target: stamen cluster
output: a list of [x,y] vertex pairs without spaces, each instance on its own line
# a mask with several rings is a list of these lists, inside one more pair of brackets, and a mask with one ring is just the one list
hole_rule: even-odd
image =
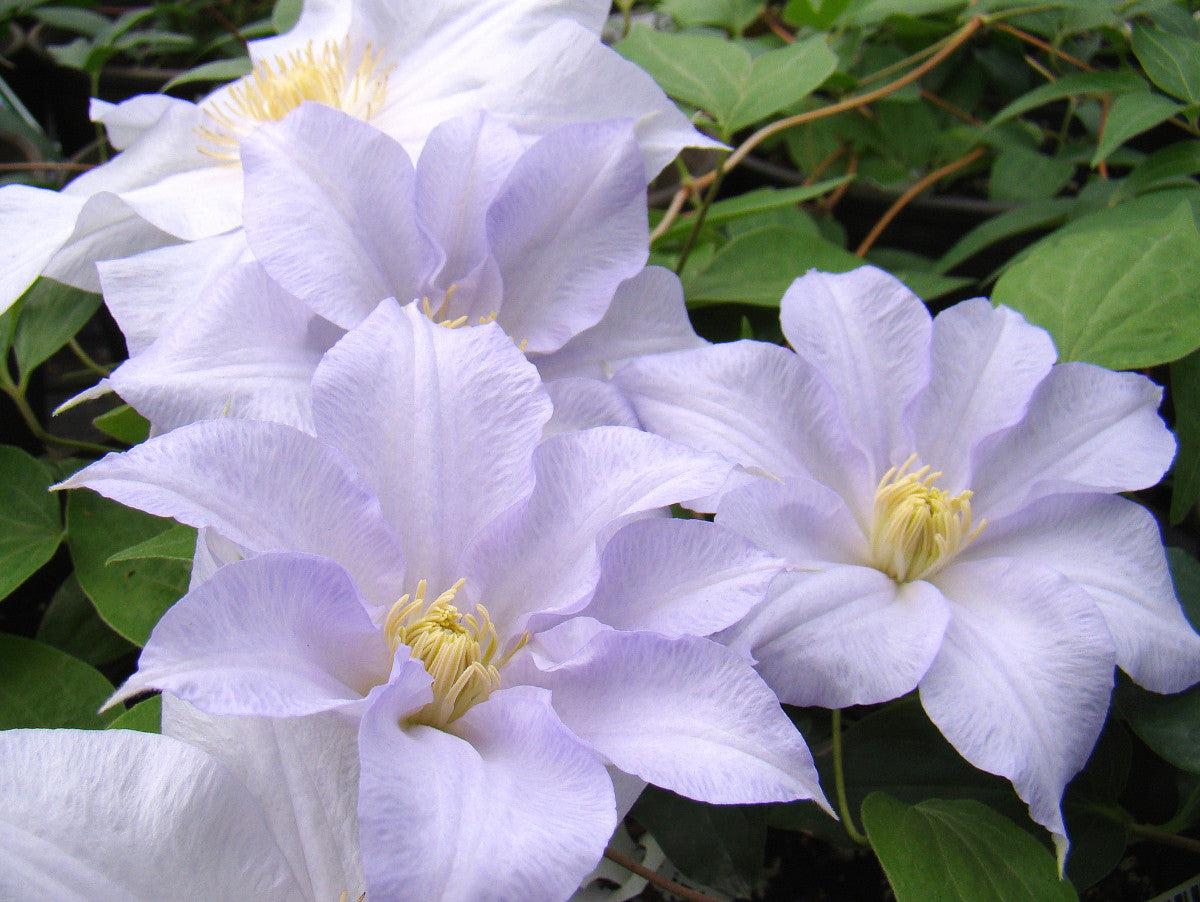
[[381,53],[374,53],[368,43],[356,70],[349,72],[349,43],[347,39],[341,43],[327,41],[318,53],[311,41],[302,49],[258,63],[249,74],[231,85],[224,100],[208,104],[206,111],[216,127],[200,127],[198,131],[214,148],[199,147],[201,152],[234,163],[238,157],[237,146],[242,137],[259,124],[280,120],[305,101],[315,101],[343,111],[365,121],[370,120],[386,100],[388,71],[379,71]]
[[500,668],[528,641],[528,633],[506,654],[498,659],[499,642],[496,630],[485,607],[476,604],[476,613],[463,615],[452,602],[466,580],[461,578],[426,607],[426,580],[419,581],[415,596],[406,593],[393,606],[386,617],[383,630],[390,652],[402,645],[409,646],[413,658],[420,661],[432,677],[434,701],[408,720],[412,722],[441,728],[454,721],[501,686]]
[[928,465],[912,473],[906,472],[917,457],[914,453],[900,468],[890,468],[877,485],[871,532],[871,564],[900,582],[917,580],[936,572],[979,535],[986,524],[986,519],[973,529],[970,500],[974,493],[968,489],[954,496],[934,484],[943,473],[931,471]]

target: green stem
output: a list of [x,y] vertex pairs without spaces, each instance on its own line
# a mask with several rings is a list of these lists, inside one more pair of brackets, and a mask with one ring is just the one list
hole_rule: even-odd
[[675,270],[677,275],[682,273],[684,267],[693,249],[709,209],[717,197],[725,172],[724,165],[728,154],[721,156],[714,171],[714,178],[697,212],[695,221],[682,249]]
[[843,758],[843,751],[841,729],[841,709],[832,710],[832,743],[836,798],[838,810],[844,829],[851,840],[857,844],[869,847],[870,843],[868,838],[856,828],[852,818],[846,794]]
[[82,364],[89,370],[103,378],[109,377],[113,368],[104,366],[98,363],[89,355],[85,351],[75,338],[71,338],[68,342],[68,346]]
[[7,372],[0,371],[0,387],[12,400],[30,432],[43,444],[102,454],[112,452],[112,448],[89,442],[59,437],[51,434],[42,427],[35,413],[24,396],[24,386],[15,385]]

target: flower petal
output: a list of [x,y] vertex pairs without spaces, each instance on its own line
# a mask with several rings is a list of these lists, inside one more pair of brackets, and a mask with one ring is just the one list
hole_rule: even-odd
[[[673,160],[683,147],[721,147],[719,143],[700,134],[647,73],[595,39],[594,31],[564,18],[559,11],[556,21],[549,21],[523,41],[519,57],[501,77],[483,85],[481,105],[514,123],[526,134],[544,132],[563,122],[623,117],[634,119],[647,182]],[[593,15],[603,4],[592,4]],[[570,4],[577,9],[585,8],[583,4]]]
[[532,356],[544,378],[557,378],[571,375],[607,379],[628,360],[646,355],[706,346],[706,342],[695,333],[689,320],[679,279],[671,270],[658,266],[648,266],[635,276],[621,283],[601,321],[578,334],[555,353]]
[[822,569],[832,565],[869,563],[868,545],[863,526],[859,525],[841,497],[826,487],[797,475],[790,475],[782,481],[757,479],[728,491],[721,497],[715,522],[787,561],[789,567],[799,569]]
[[986,527],[979,539],[965,551],[961,559],[1018,558],[1050,567],[1087,591],[1102,612],[1115,644],[1117,664],[1143,686],[1157,692],[1178,692],[1200,680],[1200,638],[1188,623],[1176,598],[1156,521],[1144,507],[1123,498],[1105,495],[1053,496]]
[[1045,330],[1028,323],[1019,313],[1005,308],[995,308],[984,298],[956,304],[934,318],[931,354],[931,382],[914,404],[913,425],[922,461],[943,473],[938,485],[954,494],[970,486],[970,452],[982,438],[1022,419],[1036,387],[1049,372],[1057,357],[1053,341]]
[[358,839],[357,794],[359,768],[357,744],[358,719],[334,712],[291,718],[211,716],[169,695],[163,695],[162,734],[184,741],[208,753],[245,784],[251,796],[261,802],[266,822],[302,890],[301,897],[318,902],[338,899],[343,891],[354,900],[365,890]]
[[250,898],[283,902],[305,898],[266,825],[257,802],[234,776],[198,749],[169,738],[135,731],[13,730],[0,732],[0,896],[9,899],[52,899],[67,902],[127,902],[131,900]]
[[661,518],[633,522],[617,532],[604,549],[601,560],[602,573],[593,600],[584,613],[616,629],[653,631],[671,637],[686,635],[706,636],[737,622],[764,597],[768,585],[784,563],[723,528],[704,521]]
[[571,659],[547,672],[537,673],[530,666],[529,675],[552,692],[553,705],[565,724],[621,770],[683,795],[715,804],[747,804],[810,798],[824,804],[815,767],[804,740],[781,709],[776,698],[746,662],[718,644],[695,636],[670,639],[652,633],[603,631]]
[[344,333],[312,312],[308,307],[284,291],[255,263],[234,268],[215,284],[209,294],[175,317],[151,346],[122,365],[109,377],[113,389],[162,431],[200,420],[230,417],[278,422],[312,432],[311,378],[323,354]]
[[67,241],[74,230],[76,220],[84,203],[82,199],[18,184],[9,184],[0,189],[0,232],[6,236],[0,250],[0,314],[18,299],[44,270],[52,257]]
[[1117,492],[1145,488],[1157,483],[1172,461],[1176,443],[1157,413],[1163,390],[1139,374],[1113,372],[1084,362],[1057,364],[1039,386],[1021,423],[985,439],[974,451],[973,508],[992,520],[1021,509],[1036,499],[1058,493]]
[[930,316],[921,301],[902,282],[875,267],[865,266],[840,275],[812,271],[793,282],[781,301],[781,326],[791,346],[829,382],[848,427],[870,457],[877,479],[890,465],[900,463],[911,452],[912,440],[904,416],[907,405],[929,381]]
[[663,506],[711,494],[721,487],[732,466],[716,455],[700,453],[649,434],[614,425],[558,435],[545,439],[535,454],[536,486],[528,501],[497,519],[466,552],[465,565],[468,587],[474,586],[503,636],[522,632],[526,615],[537,612],[573,613],[587,603],[599,577],[599,547],[624,523]]
[[640,428],[636,415],[620,391],[608,383],[595,379],[580,377],[564,377],[543,384],[553,404],[554,412],[544,429],[544,434],[548,435],[605,425],[614,425]]
[[147,222],[116,195],[103,192],[88,197],[75,221],[74,229],[61,247],[45,265],[42,275],[84,290],[96,292],[100,290],[96,261],[124,256],[175,243],[177,239]]
[[532,354],[558,350],[571,338],[600,321],[620,284],[642,271],[648,252],[648,229],[645,211],[645,178],[631,126],[625,119],[594,124],[584,123],[560,127],[537,142],[516,162],[502,191],[487,212],[487,235],[503,279],[504,297],[497,321]]
[[111,454],[60,484],[61,489],[86,486],[122,503],[197,527],[208,526],[250,551],[286,550],[319,554],[343,564],[372,605],[391,604],[402,592],[403,558],[396,537],[382,517],[377,499],[353,469],[337,452],[308,435],[286,426],[252,421],[220,420],[187,425],[119,454]]
[[[430,134],[416,165],[415,201],[421,226],[442,251],[446,262],[431,284],[444,292],[467,277],[490,252],[486,234],[486,213],[522,152],[522,146],[517,133],[494,117],[481,113],[450,120],[436,127]],[[486,316],[500,308],[499,297],[475,298],[469,310],[454,309],[446,317],[452,319],[460,315]]]
[[408,898],[431,902],[557,902],[568,897],[598,861],[616,824],[613,788],[602,763],[560,723],[543,694],[520,688],[496,693],[452,724],[453,733],[422,726],[401,727],[405,703],[383,694],[363,718],[359,742],[362,764],[359,809],[361,841],[370,898]]
[[423,578],[439,593],[462,576],[459,560],[469,541],[482,525],[527,495],[533,488],[532,454],[552,409],[535,369],[495,324],[450,330],[433,323],[413,303],[403,309],[388,301],[327,354],[314,379],[314,411],[318,435],[342,451],[378,493],[384,516],[399,534],[411,577],[409,591]]
[[777,478],[799,473],[830,487],[869,512],[876,483],[863,452],[848,434],[829,386],[808,364],[786,349],[765,342],[743,341],[641,358],[619,370],[612,382],[626,394],[646,429],[703,450],[718,452],[745,466],[755,467]]
[[1032,819],[1054,833],[1060,849],[1065,849],[1065,830],[1059,803],[1068,780],[1084,766],[1103,725],[1113,683],[1113,646],[1103,618],[1088,595],[1051,569],[1026,561],[996,560],[955,564],[934,578],[952,605],[952,618],[940,651],[920,686],[921,700],[929,716],[955,748],[976,767],[1008,778],[1029,808]]
[[946,601],[934,586],[920,581],[897,585],[889,576],[869,567],[835,566],[823,572],[784,572],[774,582],[764,603],[721,638],[734,650],[749,653],[758,661],[757,671],[787,704],[836,708],[887,701],[913,690],[938,653],[950,614]]
[[386,297],[396,297],[405,303],[422,294],[440,259],[415,219],[414,168],[402,146],[372,127],[341,112],[319,104],[305,103],[282,121],[259,127],[240,144],[246,187],[244,218],[249,245],[268,273],[288,291],[307,302],[318,313],[345,329],[353,328]]
[[138,669],[109,702],[126,699],[151,688],[168,692],[212,714],[299,716],[344,706],[364,698],[373,687],[387,681],[392,658],[381,633],[366,612],[365,603],[343,567],[325,558],[289,553],[268,553],[226,565],[170,608],[155,627],[139,661]]
[[194,306],[216,278],[239,263],[253,262],[241,229],[228,234],[179,245],[171,245],[120,259],[101,261],[97,266],[106,305],[121,328],[131,357],[138,355],[154,341],[171,319]]

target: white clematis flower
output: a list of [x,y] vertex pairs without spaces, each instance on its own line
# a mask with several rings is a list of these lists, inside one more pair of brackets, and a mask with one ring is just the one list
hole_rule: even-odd
[[[221,758],[169,737],[131,731],[15,730],[0,732],[0,897],[7,899],[53,899],[57,902],[156,902],[163,899],[209,900],[248,899],[284,902],[337,902],[338,897],[356,901],[364,889],[354,824],[353,792],[345,804],[320,805],[330,800],[317,784],[333,785],[340,768],[331,765],[345,744],[329,742],[332,719],[326,714],[319,730],[312,725],[321,718],[281,726],[283,730],[320,736],[324,760],[297,767],[284,781],[277,772],[267,787],[236,767],[262,753],[262,763],[270,767],[291,756],[292,741],[279,746],[262,726],[255,732],[240,729],[241,759],[231,770]],[[353,728],[349,728],[349,755],[339,757],[357,770]]]
[[238,142],[260,124],[280,119],[307,100],[333,107],[367,122],[401,142],[414,158],[437,123],[468,112],[487,110],[515,128],[525,144],[565,123],[624,117],[633,118],[648,178],[653,176],[685,146],[714,144],[695,131],[648,74],[600,43],[599,33],[609,6],[606,0],[401,0],[306,0],[301,18],[289,33],[249,44],[254,71],[195,104],[163,95],[141,95],[117,105],[94,101],[92,117],[104,125],[120,155],[71,182],[61,193],[14,185],[0,190],[0,232],[8,239],[0,258],[0,313],[40,274],[90,290],[99,290],[94,262],[229,232],[241,224],[242,183]]
[[888,274],[868,266],[840,276],[810,272],[789,288],[781,304],[782,329],[795,351],[751,341],[646,358],[615,375],[646,428],[703,450],[717,451],[773,478],[730,491],[718,504],[716,521],[789,562],[761,605],[725,636],[731,646],[753,655],[759,671],[785,702],[834,708],[887,701],[917,688],[929,716],[969,762],[1010,779],[1036,819],[1067,849],[1059,800],[1068,781],[1085,763],[1106,717],[1115,663],[1143,686],[1159,692],[1179,691],[1200,679],[1200,638],[1189,627],[1174,594],[1155,520],[1145,509],[1114,494],[1155,485],[1172,461],[1175,443],[1156,412],[1162,392],[1146,378],[1077,362],[1057,364],[1051,337],[1014,312],[979,299],[960,303],[932,320],[920,300]]

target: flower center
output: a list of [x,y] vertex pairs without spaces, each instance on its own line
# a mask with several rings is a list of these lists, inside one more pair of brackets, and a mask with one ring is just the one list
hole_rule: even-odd
[[[498,311],[493,311],[487,315],[478,317],[477,322],[471,324],[469,316],[465,315],[450,319],[446,314],[446,308],[451,297],[457,288],[457,284],[453,284],[447,291],[444,299],[437,309],[433,308],[428,297],[422,298],[423,310],[427,317],[435,323],[449,329],[455,329],[469,325],[482,325],[495,322],[498,316]],[[528,342],[526,338],[516,343],[520,351],[525,352]]]
[[954,496],[934,484],[942,474],[926,466],[912,473],[906,472],[916,458],[915,453],[899,468],[892,467],[880,481],[876,491],[871,532],[871,564],[901,583],[920,579],[936,572],[979,535],[986,524],[986,519],[972,529],[970,498],[974,495],[969,489]]
[[315,50],[311,41],[304,48],[256,64],[251,72],[231,85],[225,97],[206,106],[205,110],[211,121],[211,126],[200,126],[197,130],[210,146],[199,146],[201,152],[226,162],[237,162],[238,142],[255,127],[265,122],[280,120],[305,101],[314,101],[336,108],[367,122],[378,111],[386,99],[388,70],[380,70],[380,55],[367,45],[356,68],[349,67],[349,38],[340,44],[328,40],[320,51]]
[[406,593],[395,603],[386,617],[383,629],[389,648],[393,653],[402,644],[409,647],[413,658],[421,661],[432,678],[434,701],[408,720],[411,722],[442,728],[460,717],[473,706],[483,701],[501,685],[500,669],[530,638],[525,633],[510,651],[498,658],[499,644],[497,633],[485,607],[476,604],[476,614],[462,615],[452,602],[466,580],[461,579],[426,606],[426,580],[419,581],[414,597]]

